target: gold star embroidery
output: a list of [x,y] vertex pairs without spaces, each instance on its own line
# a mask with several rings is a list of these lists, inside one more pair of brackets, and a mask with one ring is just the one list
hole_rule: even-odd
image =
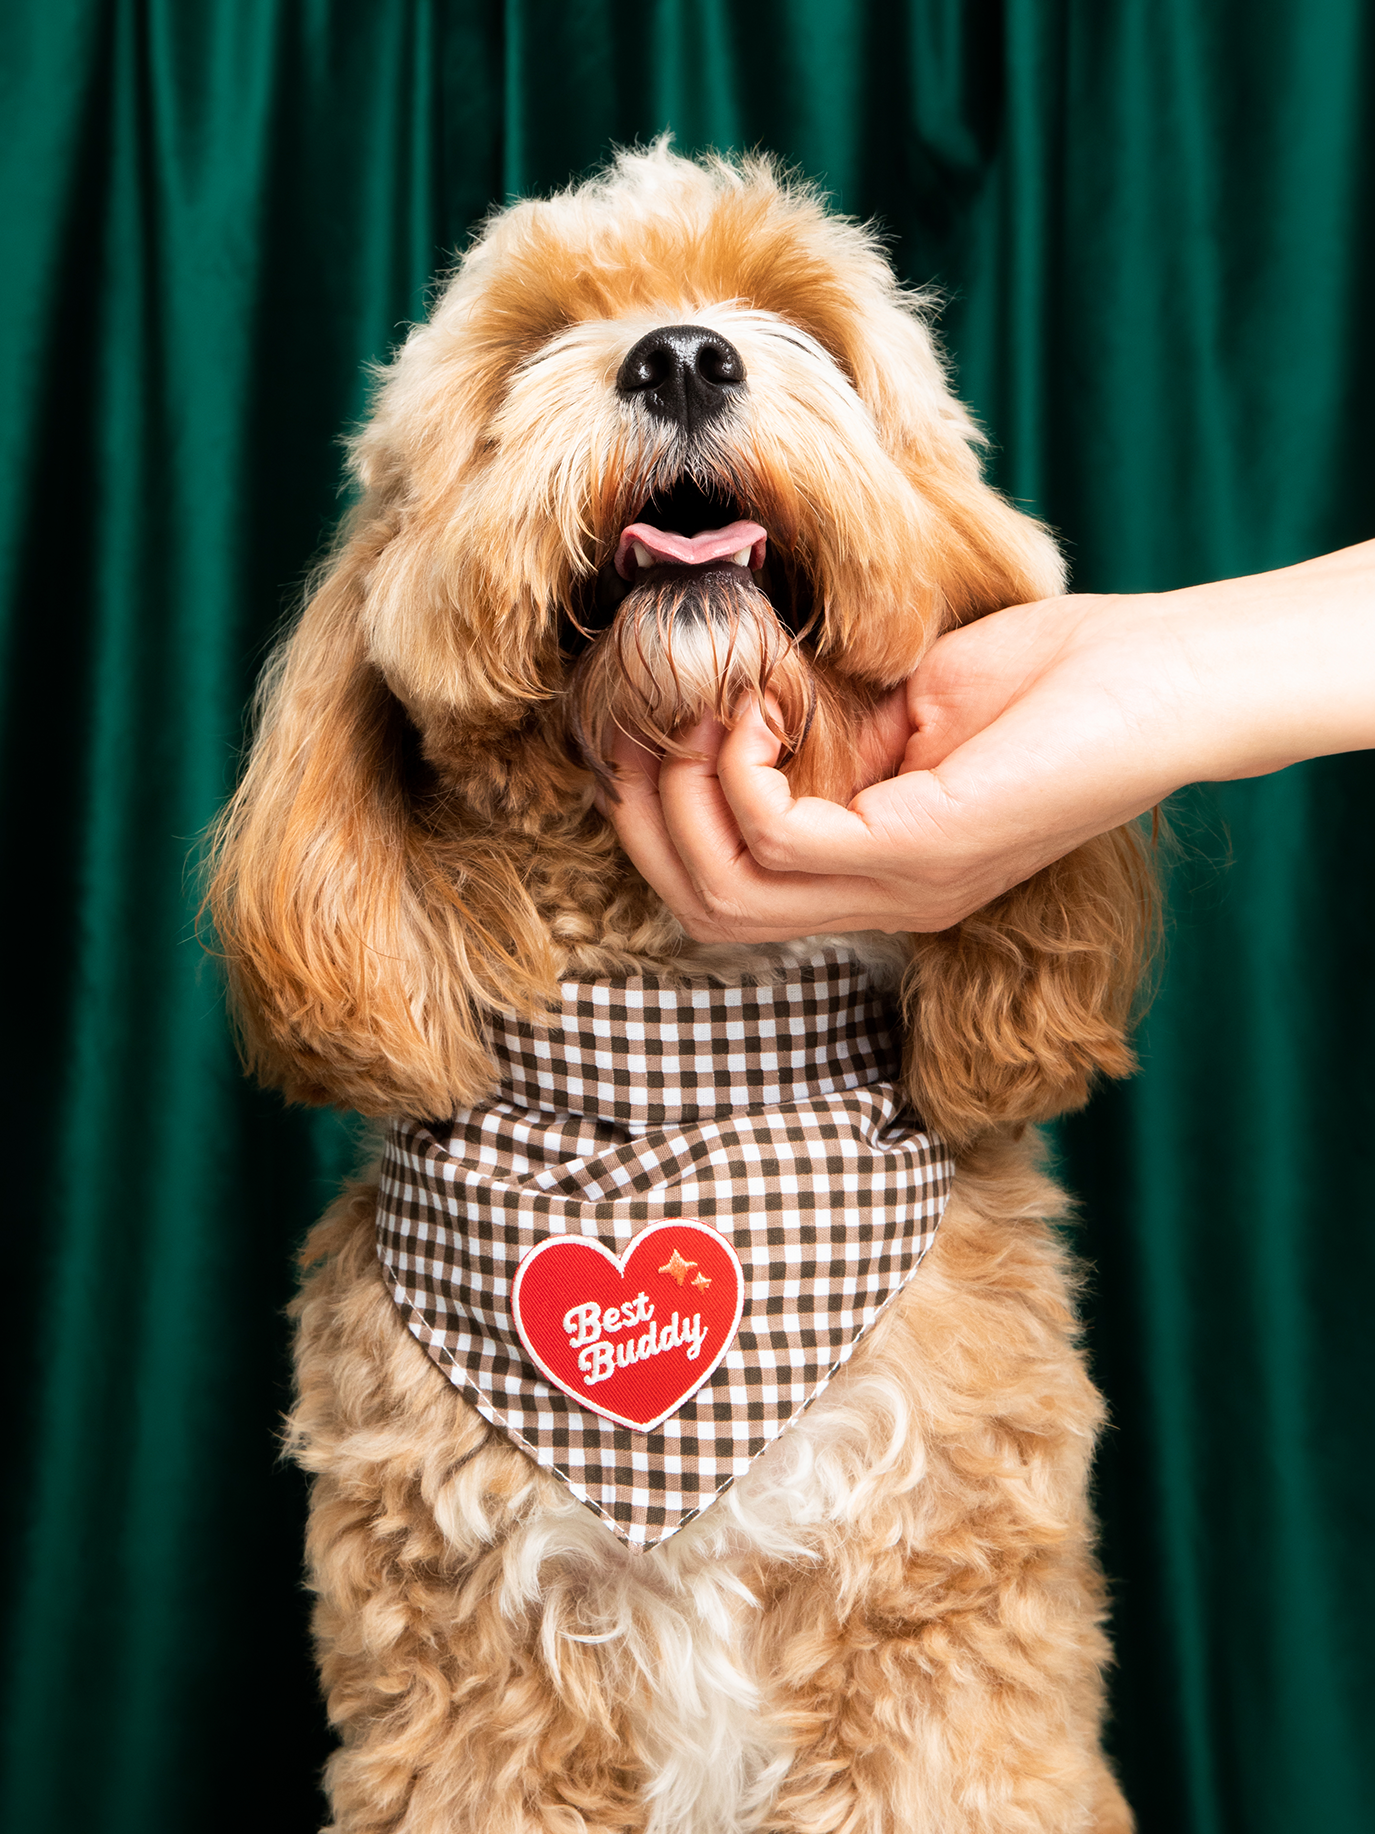
[[668,1263],[657,1270],[662,1274],[667,1274],[674,1278],[678,1285],[682,1286],[689,1270],[698,1264],[694,1261],[690,1261],[683,1258],[675,1247]]
[[692,1283],[695,1287],[705,1290],[711,1285],[711,1279],[699,1271],[693,1278]]

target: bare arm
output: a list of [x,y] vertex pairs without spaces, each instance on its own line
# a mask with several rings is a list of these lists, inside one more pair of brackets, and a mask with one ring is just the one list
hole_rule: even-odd
[[1287,569],[1166,594],[1125,596],[1074,595],[996,613],[938,640],[906,687],[887,699],[863,740],[874,781],[845,808],[813,798],[794,799],[776,765],[779,748],[756,708],[745,709],[729,734],[711,722],[698,729],[692,757],[658,762],[627,740],[619,753],[621,803],[609,811],[631,858],[697,939],[778,940],[831,929],[943,929],[1097,833],[1136,817],[1188,782],[1262,775],[1304,758],[1375,746],[1375,541]]

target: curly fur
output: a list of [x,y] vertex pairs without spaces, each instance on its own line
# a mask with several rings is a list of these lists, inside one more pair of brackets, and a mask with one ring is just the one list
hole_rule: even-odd
[[[780,706],[794,782],[845,801],[857,789],[856,723],[951,623],[1059,590],[1063,574],[1051,539],[981,479],[975,428],[949,392],[919,297],[901,292],[874,238],[760,160],[687,162],[659,146],[562,195],[494,215],[388,371],[352,455],[362,495],[294,630],[267,671],[245,778],[217,830],[210,902],[251,1067],[295,1098],[386,1114],[445,1115],[491,1088],[483,1025],[494,1007],[536,1009],[562,975],[773,973],[791,953],[694,946],[624,858],[592,795],[616,723],[669,747],[696,713],[767,685]],[[847,940],[900,981],[913,1103],[962,1150],[950,1215],[916,1282],[814,1407],[712,1509],[650,1554],[634,1555],[461,1400],[407,1334],[375,1267],[371,1188],[346,1195],[316,1233],[300,1313],[295,1453],[316,1476],[310,1550],[322,1668],[342,1747],[329,1769],[336,1829],[414,1834],[745,1834],[1115,1834],[1131,1821],[1097,1747],[1104,1648],[1085,1479],[1101,1412],[1076,1348],[1070,1273],[1047,1219],[1060,1207],[1023,1124],[1084,1101],[1092,1077],[1129,1070],[1128,1017],[1151,926],[1150,865],[1132,831],[1083,847],[943,935]],[[763,525],[803,618],[791,626],[756,578],[719,595],[637,587],[603,635],[587,614],[624,528],[648,499],[685,478],[732,497]],[[617,366],[644,332],[666,323],[708,326],[743,354],[748,392],[692,440],[616,396]]]

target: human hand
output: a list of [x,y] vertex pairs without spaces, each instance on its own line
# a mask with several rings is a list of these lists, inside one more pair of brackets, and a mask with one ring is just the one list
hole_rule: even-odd
[[707,721],[688,739],[690,755],[660,761],[627,739],[616,754],[620,803],[609,811],[630,857],[696,939],[754,942],[865,928],[918,931],[944,929],[1088,839],[1139,815],[1186,782],[1268,773],[1300,758],[1375,744],[1375,542],[1291,569],[1168,594],[1115,597],[1071,595],[990,615],[937,641],[902,693],[887,698],[864,736],[873,777],[897,764],[898,774],[869,784],[845,808],[814,798],[794,799],[777,764],[779,746],[756,706],[743,708],[730,733]]

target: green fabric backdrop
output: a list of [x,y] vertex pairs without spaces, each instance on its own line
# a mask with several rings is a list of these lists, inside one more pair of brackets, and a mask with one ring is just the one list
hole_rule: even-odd
[[[306,1652],[298,1557],[302,1487],[274,1458],[293,1247],[354,1151],[344,1122],[284,1110],[243,1085],[193,929],[187,854],[232,777],[246,697],[266,643],[338,510],[339,432],[362,408],[364,361],[384,355],[450,250],[493,198],[560,183],[622,141],[672,125],[682,145],[771,146],[828,184],[844,208],[884,218],[905,275],[943,284],[961,385],[994,435],[999,477],[1064,532],[1082,588],[1153,588],[1286,563],[1372,533],[1372,22],[1363,0],[920,0],[907,4],[606,0],[11,0],[0,19],[6,241],[0,389],[10,1064],[6,1446],[3,1826],[29,1834],[206,1834],[315,1827],[314,1776],[327,1745]],[[1066,1171],[1084,1198],[1094,1351],[1115,1415],[1101,1470],[1107,1558],[1118,1599],[1117,1751],[1144,1828],[1166,1834],[1368,1834],[1375,1821],[1372,1667],[1371,1248],[1371,760],[1362,756],[1185,797],[1165,984],[1143,1034],[1144,1071],[1062,1130]]]

